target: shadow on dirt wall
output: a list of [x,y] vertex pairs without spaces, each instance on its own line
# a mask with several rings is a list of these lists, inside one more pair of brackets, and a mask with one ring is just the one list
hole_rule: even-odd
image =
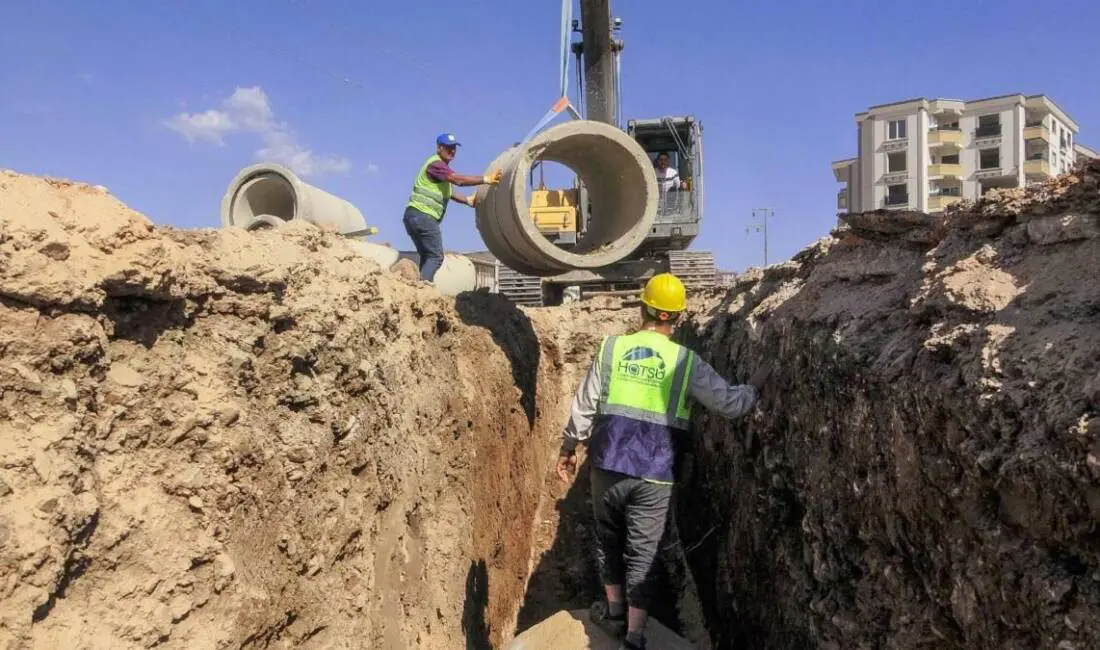
[[455,307],[462,321],[467,325],[479,327],[489,330],[491,336],[509,360],[515,384],[522,394],[521,401],[529,426],[533,427],[537,416],[536,400],[537,392],[537,380],[541,351],[536,333],[528,317],[513,303],[500,294],[494,294],[481,291],[460,293],[456,298]]
[[462,628],[466,639],[466,650],[491,650],[489,627],[486,617],[489,596],[487,567],[484,560],[471,561],[466,580],[465,595],[463,610]]

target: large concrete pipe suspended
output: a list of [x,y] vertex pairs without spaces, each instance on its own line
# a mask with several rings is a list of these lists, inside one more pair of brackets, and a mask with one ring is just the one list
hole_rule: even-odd
[[247,167],[240,171],[230,184],[221,202],[221,219],[223,227],[235,226],[251,230],[278,226],[293,219],[301,219],[323,227],[332,227],[342,234],[362,233],[368,226],[361,212],[349,202],[302,181],[290,169],[268,162]]
[[[579,269],[595,269],[615,263],[632,253],[641,243],[652,226],[657,211],[658,189],[651,162],[640,145],[620,129],[600,122],[578,120],[560,124],[540,133],[527,143],[505,151],[489,166],[489,170],[502,169],[502,181],[496,186],[481,186],[477,193],[476,224],[490,252],[505,265],[520,273],[544,277]],[[586,231],[572,251],[559,248],[539,232],[529,214],[527,178],[536,159],[564,164],[578,174],[588,193],[592,217]]]

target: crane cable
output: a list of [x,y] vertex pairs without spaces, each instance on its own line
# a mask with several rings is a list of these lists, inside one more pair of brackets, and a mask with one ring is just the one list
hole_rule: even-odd
[[562,0],[560,52],[559,97],[547,112],[524,137],[519,144],[523,144],[527,142],[561,113],[568,110],[569,114],[575,119],[581,119],[581,115],[571,103],[568,96],[568,61],[570,50],[570,39],[572,18],[573,0]]

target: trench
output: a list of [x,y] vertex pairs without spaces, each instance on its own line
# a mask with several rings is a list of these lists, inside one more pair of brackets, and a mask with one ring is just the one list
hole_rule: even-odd
[[[745,380],[764,358],[776,366],[762,400],[751,416],[731,422],[697,410],[691,436],[681,448],[674,518],[662,547],[679,548],[680,556],[661,556],[665,599],[653,613],[663,623],[707,648],[789,650],[805,648],[1049,648],[1057,650],[1100,648],[1100,544],[1096,532],[1100,516],[1100,366],[1099,287],[1079,280],[1081,269],[1100,261],[1100,166],[1087,194],[1076,194],[1077,207],[1040,205],[1033,217],[1021,206],[1007,218],[994,203],[978,226],[937,233],[907,231],[904,216],[866,215],[857,235],[826,241],[784,264],[744,278],[726,294],[705,299],[675,337],[698,352],[727,378]],[[592,534],[583,467],[573,487],[550,486],[533,543],[535,560],[516,626],[521,631],[561,609],[584,608],[601,594],[590,549]]]

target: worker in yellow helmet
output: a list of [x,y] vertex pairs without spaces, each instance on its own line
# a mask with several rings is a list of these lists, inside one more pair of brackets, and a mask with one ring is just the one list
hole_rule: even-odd
[[642,291],[641,326],[633,334],[605,337],[574,399],[570,418],[565,428],[556,473],[568,483],[577,469],[576,445],[586,442],[590,461],[592,501],[598,539],[597,556],[607,601],[596,602],[591,611],[593,622],[622,640],[621,649],[640,650],[645,648],[644,630],[652,597],[652,569],[664,530],[671,501],[676,450],[689,429],[693,403],[697,403],[728,418],[742,417],[756,404],[762,385],[771,373],[767,363],[744,385],[732,385],[690,350],[669,339],[687,307],[684,284],[670,273],[653,276]]

